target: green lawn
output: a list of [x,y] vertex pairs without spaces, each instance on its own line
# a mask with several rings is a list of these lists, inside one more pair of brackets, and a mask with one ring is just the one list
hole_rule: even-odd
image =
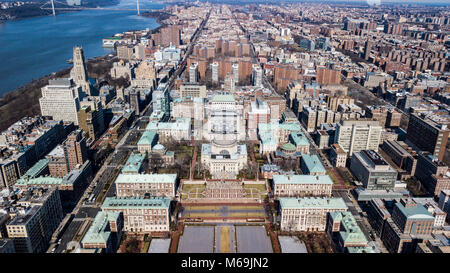
[[249,189],[251,188],[256,189],[260,191],[266,191],[266,185],[264,184],[244,184],[244,189]]
[[203,184],[183,184],[182,191],[188,193],[193,192],[191,193],[195,193],[195,189],[199,189],[198,190],[199,193],[205,190],[205,185]]

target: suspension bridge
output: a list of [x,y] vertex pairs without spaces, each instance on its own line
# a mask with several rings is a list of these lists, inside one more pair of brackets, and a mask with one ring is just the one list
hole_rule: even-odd
[[[141,10],[142,11],[155,11],[152,9],[141,9],[140,7],[139,0],[136,0],[136,8],[121,8],[99,7],[89,7],[75,6],[71,6],[67,7],[68,6],[68,5],[69,4],[54,0],[50,0],[50,1],[43,4],[40,8],[46,10],[52,10],[53,17],[54,16],[56,16],[56,10],[66,11],[70,11],[91,10],[98,10],[119,11],[137,11],[137,15],[140,15]],[[65,7],[55,7],[55,3],[61,4],[65,6],[67,6]]]

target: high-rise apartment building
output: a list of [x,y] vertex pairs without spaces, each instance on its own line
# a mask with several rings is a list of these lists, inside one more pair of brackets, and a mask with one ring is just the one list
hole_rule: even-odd
[[407,139],[409,140],[420,149],[429,152],[438,157],[439,160],[443,160],[449,135],[450,130],[448,129],[446,124],[440,124],[423,114],[418,114],[412,113],[410,116],[407,132]]
[[365,44],[364,52],[364,56],[363,56],[365,60],[369,60],[370,55],[371,51],[372,44],[371,43],[368,39]]
[[88,134],[90,139],[94,140],[98,139],[105,130],[104,117],[103,109],[100,101],[96,103],[97,106],[93,109],[91,105],[87,106],[83,106],[78,113],[79,127]]
[[21,253],[44,253],[47,249],[53,233],[57,228],[61,222],[63,218],[62,206],[58,189],[40,189],[29,190],[25,192],[21,199],[18,200],[16,204],[8,207],[8,211],[17,211],[10,222],[6,225],[8,237],[13,239],[16,252]]
[[155,44],[156,45],[160,45],[166,47],[172,45],[177,46],[181,45],[181,26],[175,25],[171,25],[162,28],[159,33],[152,34],[152,38]]
[[76,125],[78,125],[78,113],[80,106],[80,92],[82,91],[80,86],[76,85],[72,79],[57,79],[53,80],[49,80],[49,84],[41,89],[42,96],[39,100],[41,112],[42,116],[50,116],[54,120],[61,120],[65,122],[72,122]]
[[378,151],[378,147],[380,143],[381,135],[382,128],[376,120],[362,119],[357,120],[341,120],[341,122],[337,124],[336,128],[335,139],[334,143],[339,144],[345,152],[346,151],[350,156],[354,153],[364,150],[373,150]]
[[253,86],[258,86],[258,87],[262,86],[262,81],[263,73],[262,69],[259,64],[254,64],[252,68],[252,82]]
[[395,127],[399,127],[401,122],[402,116],[403,115],[399,112],[393,109],[392,109],[387,112],[386,122],[385,126],[388,127],[392,128]]
[[219,64],[217,62],[213,62],[211,65],[212,76],[211,80],[214,82],[218,82],[219,80]]
[[236,83],[235,79],[231,74],[227,74],[224,81],[224,87],[225,91],[232,92],[236,91],[235,90]]
[[336,69],[331,69],[323,66],[319,66],[316,70],[316,79],[317,83],[322,85],[333,84],[340,84],[341,78],[341,71]]
[[83,135],[83,133],[81,130],[77,130],[69,134],[63,145],[65,157],[68,163],[69,169],[71,170],[75,169],[78,164],[82,165],[86,161],[88,157],[88,151],[86,145],[86,139]]
[[232,66],[232,74],[235,81],[235,82],[239,82],[239,65],[238,63],[234,63]]
[[421,182],[429,192],[435,196],[439,196],[442,190],[450,190],[450,178],[447,174],[449,167],[440,160],[435,156],[428,152],[419,152],[418,154],[416,170],[415,175]]
[[88,151],[86,145],[86,139],[83,135],[83,130],[76,130],[71,133],[63,143],[62,145],[59,145],[54,149],[47,155],[49,172],[52,177],[63,177],[71,171],[75,169],[86,162],[88,158]]
[[130,108],[135,110],[135,115],[139,116],[141,112],[140,94],[140,90],[132,89],[129,94]]
[[121,44],[116,47],[117,55],[118,58],[122,60],[132,60],[134,57],[135,50],[134,45],[126,44]]
[[198,63],[192,63],[189,68],[189,82],[192,83],[197,83],[199,78]]

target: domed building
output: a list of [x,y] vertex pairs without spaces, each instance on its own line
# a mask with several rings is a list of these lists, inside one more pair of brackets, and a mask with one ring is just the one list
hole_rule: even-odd
[[167,150],[165,146],[159,143],[152,148],[152,153],[161,155],[162,158],[164,162],[164,164],[169,164],[169,165],[174,163],[174,152],[172,151],[167,151]]
[[294,144],[288,142],[281,146],[281,149],[284,154],[285,152],[285,154],[290,156],[295,154],[296,153],[296,149],[295,145],[292,145]]
[[160,144],[156,144],[152,149],[153,152],[156,153],[163,155],[166,151],[166,149],[164,145]]
[[213,178],[236,178],[240,170],[246,166],[247,162],[247,152],[246,145],[240,144],[235,140],[218,140],[214,139],[210,144],[203,144],[201,154],[201,163],[208,168]]

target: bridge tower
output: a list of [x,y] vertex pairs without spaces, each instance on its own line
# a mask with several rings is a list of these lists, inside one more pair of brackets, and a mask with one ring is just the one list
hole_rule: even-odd
[[57,15],[55,13],[54,0],[51,0],[52,10],[53,16]]
[[139,0],[137,0],[137,15],[140,16],[140,9],[139,4]]

